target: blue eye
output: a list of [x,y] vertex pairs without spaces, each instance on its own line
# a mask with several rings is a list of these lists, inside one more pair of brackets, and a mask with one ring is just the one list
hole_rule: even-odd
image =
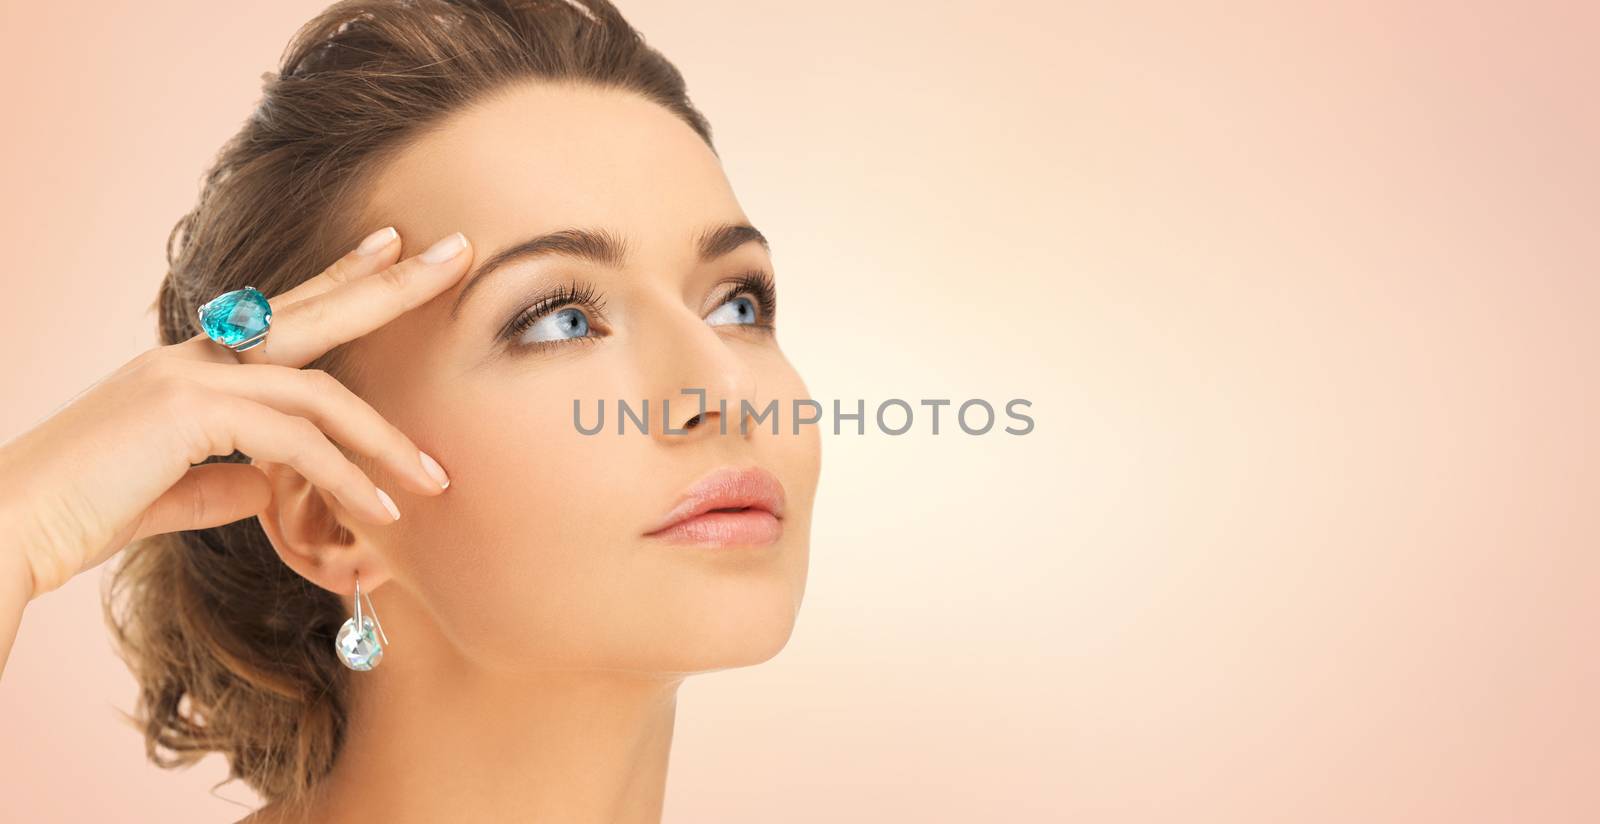
[[729,325],[746,325],[762,331],[771,331],[774,327],[777,306],[775,286],[771,274],[757,270],[741,274],[727,281],[732,287],[723,303],[706,316],[705,321],[712,326]]
[[757,314],[755,305],[749,297],[742,295],[724,303],[707,316],[706,320],[710,325],[753,324],[757,323]]
[[581,309],[570,307],[546,315],[527,325],[526,330],[519,340],[525,343],[534,343],[586,337],[590,332],[589,320]]
[[603,307],[605,301],[592,285],[575,280],[551,289],[531,301],[528,306],[496,333],[496,339],[522,350],[533,350],[553,346],[561,346],[574,341],[594,342],[608,334]]

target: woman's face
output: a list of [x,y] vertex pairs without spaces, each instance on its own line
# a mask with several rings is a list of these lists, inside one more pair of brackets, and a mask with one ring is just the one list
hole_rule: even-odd
[[[809,394],[772,333],[759,282],[777,276],[764,243],[738,235],[703,259],[702,243],[721,227],[749,224],[715,156],[687,124],[657,105],[625,92],[528,84],[464,110],[387,163],[373,185],[361,229],[395,225],[410,256],[458,229],[472,242],[473,266],[454,287],[349,346],[355,368],[345,381],[446,467],[452,485],[436,498],[408,494],[367,461],[360,462],[396,499],[403,517],[392,526],[373,527],[349,518],[347,525],[382,561],[385,582],[373,594],[389,635],[407,651],[386,656],[386,669],[437,656],[460,656],[482,667],[516,672],[553,667],[689,672],[757,663],[780,651],[791,631],[806,581],[810,517],[821,459],[816,426],[792,427],[793,400]],[[734,517],[739,533],[717,545],[649,535],[695,482],[722,468],[770,471],[785,498],[775,540],[750,537],[773,527],[757,513]],[[490,274],[483,264],[530,239],[565,229],[594,233],[618,244],[618,258],[552,251],[507,261]],[[618,435],[618,399],[637,410],[649,399],[649,434],[629,422]],[[758,412],[776,399],[780,418],[740,430],[742,401]],[[576,401],[588,429],[604,406],[605,428],[585,435],[573,419]],[[687,427],[701,405],[686,389],[705,390],[707,414]],[[664,423],[688,433],[666,434]]]

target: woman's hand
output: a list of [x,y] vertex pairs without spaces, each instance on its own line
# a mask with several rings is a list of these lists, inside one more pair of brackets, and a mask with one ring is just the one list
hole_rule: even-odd
[[[299,368],[336,346],[370,332],[448,289],[466,272],[471,258],[465,237],[453,233],[423,253],[398,263],[398,234],[386,228],[321,273],[271,300],[273,316],[266,341],[237,353],[200,334],[184,342],[148,349],[80,394],[35,427],[0,447],[0,576],[8,575],[0,599],[24,597],[5,608],[20,613],[22,603],[56,588],[136,540],[154,534],[222,525],[261,512],[271,499],[265,473],[249,464],[221,463],[192,466],[211,456],[241,451],[253,459],[288,464],[355,514],[376,524],[392,523],[392,502],[334,443],[373,457],[418,494],[440,494],[448,481],[406,435],[326,372]],[[15,630],[0,623],[0,663]]]

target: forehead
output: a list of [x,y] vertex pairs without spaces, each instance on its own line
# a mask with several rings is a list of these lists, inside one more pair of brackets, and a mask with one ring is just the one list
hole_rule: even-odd
[[500,90],[455,113],[399,151],[376,175],[366,200],[364,226],[395,224],[412,255],[433,239],[458,230],[466,233],[482,256],[536,232],[576,226],[613,228],[641,252],[690,253],[691,235],[709,221],[743,218],[716,155],[685,122],[663,107],[631,92],[591,87],[530,82]]

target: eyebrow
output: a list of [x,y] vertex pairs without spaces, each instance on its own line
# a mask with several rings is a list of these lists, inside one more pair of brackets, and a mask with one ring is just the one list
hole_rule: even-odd
[[[569,228],[532,237],[504,248],[492,255],[472,272],[450,308],[450,317],[454,319],[469,293],[492,274],[511,263],[544,256],[563,256],[618,268],[626,263],[628,244],[625,239],[605,229]],[[770,244],[764,235],[752,225],[728,223],[710,226],[701,232],[696,240],[698,259],[702,262],[709,262],[726,255],[747,243],[756,242],[770,253]]]

